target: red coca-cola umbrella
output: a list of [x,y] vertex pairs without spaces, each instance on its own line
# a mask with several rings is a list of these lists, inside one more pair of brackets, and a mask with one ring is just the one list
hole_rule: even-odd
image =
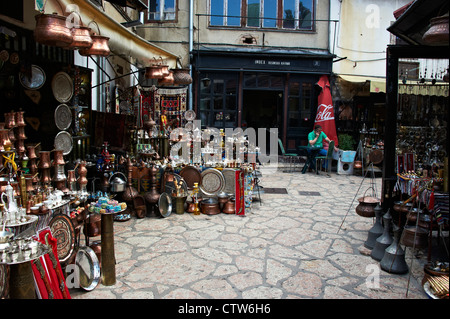
[[322,90],[318,97],[318,106],[315,121],[315,125],[320,125],[325,133],[329,139],[335,141],[335,146],[338,147],[338,140],[336,130],[334,111],[334,108],[332,104],[332,99],[329,80],[327,75],[322,75],[317,83],[322,89]]

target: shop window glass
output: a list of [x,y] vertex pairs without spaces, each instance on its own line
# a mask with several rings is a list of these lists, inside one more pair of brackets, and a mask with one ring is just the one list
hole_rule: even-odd
[[313,16],[313,5],[312,0],[306,0],[304,1],[300,1],[298,6],[299,10],[298,16],[299,24],[298,28],[301,29],[312,29],[313,25],[313,20],[312,22]]
[[270,76],[267,74],[260,74],[258,77],[258,87],[269,87],[270,80]]
[[247,0],[247,17],[248,15],[247,21],[247,25],[250,26],[255,27],[259,27],[260,25],[260,0]]
[[283,86],[283,81],[284,77],[280,76],[273,75],[272,77],[271,75],[271,82],[270,86],[273,88],[282,88]]
[[275,28],[277,25],[277,0],[264,0],[263,11],[263,18],[264,16],[263,23],[263,27],[268,28]]
[[244,86],[248,88],[256,87],[256,74],[246,74],[244,77]]
[[210,20],[210,24],[216,26],[221,26],[225,25],[224,22],[224,18],[225,14],[224,9],[224,0],[211,0],[211,10],[210,14],[211,14]]
[[221,95],[219,96],[215,96],[214,100],[214,104],[213,107],[215,110],[219,110],[223,109],[223,96]]
[[228,9],[227,16],[228,14],[227,21],[227,25],[230,26],[240,26],[241,24],[241,17],[240,19],[241,13],[241,0],[228,0],[227,9]]
[[241,20],[241,0],[210,0],[210,15],[211,13],[210,21],[210,25],[215,26],[240,26]]
[[283,3],[283,28],[290,29],[294,29],[296,24],[295,17],[296,9],[295,11],[296,5],[295,6],[296,0],[284,0]]
[[226,98],[226,104],[225,106],[226,110],[236,110],[236,95],[227,95]]

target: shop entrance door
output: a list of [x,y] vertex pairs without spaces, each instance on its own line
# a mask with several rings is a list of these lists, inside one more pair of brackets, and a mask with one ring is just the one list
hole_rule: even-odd
[[283,91],[265,90],[247,90],[249,89],[243,91],[242,125],[243,128],[248,127],[252,127],[257,131],[259,127],[268,129],[273,128],[278,128],[278,133],[282,132]]

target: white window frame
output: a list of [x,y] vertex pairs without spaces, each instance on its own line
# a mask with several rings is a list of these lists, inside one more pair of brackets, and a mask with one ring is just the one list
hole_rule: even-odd
[[[179,0],[174,0],[174,11],[167,11],[169,12],[164,11],[165,1],[166,0],[159,0],[159,3],[160,7],[158,12],[151,12],[148,8],[147,15],[147,20],[150,21],[173,21],[177,19],[177,1]],[[148,0],[148,6],[150,9],[150,1],[152,0]],[[154,15],[153,19],[152,15]]]

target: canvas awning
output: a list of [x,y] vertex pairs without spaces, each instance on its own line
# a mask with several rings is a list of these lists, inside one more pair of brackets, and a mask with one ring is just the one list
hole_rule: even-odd
[[[134,33],[110,17],[102,10],[89,1],[79,0],[48,0],[45,7],[45,14],[56,12],[61,15],[62,8],[66,8],[65,16],[69,15],[68,5],[77,5],[79,10],[82,24],[87,27],[91,21],[95,21],[99,26],[101,36],[109,37],[109,45],[111,52],[117,55],[125,57],[134,57],[141,66],[149,66],[155,62],[154,58],[161,61],[160,57],[163,59],[164,63],[169,65],[169,68],[176,68],[177,56],[164,49],[157,46]],[[98,33],[96,25],[92,23],[89,27],[95,32]]]
[[340,73],[339,77],[343,80],[349,82],[361,84],[366,84],[370,93],[385,93],[386,91],[386,82],[385,78],[379,77],[362,76],[356,75],[341,75]]

